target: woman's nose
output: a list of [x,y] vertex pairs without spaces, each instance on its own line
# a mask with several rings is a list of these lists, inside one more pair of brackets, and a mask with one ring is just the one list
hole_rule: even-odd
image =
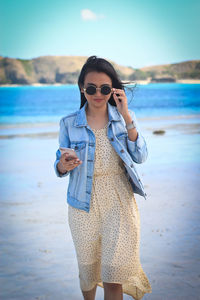
[[99,95],[101,96],[102,94],[101,95],[101,90],[100,89],[96,89],[96,95],[100,96]]

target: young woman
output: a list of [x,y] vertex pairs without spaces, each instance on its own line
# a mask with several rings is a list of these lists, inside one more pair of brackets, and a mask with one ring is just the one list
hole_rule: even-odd
[[[56,160],[54,164],[55,172],[58,177],[70,176],[67,194],[68,210],[68,220],[76,252],[79,270],[80,287],[85,300],[95,300],[97,284],[104,289],[104,300],[123,300],[123,293],[130,295],[135,299],[141,299],[145,293],[151,293],[152,289],[147,277],[140,263],[140,217],[134,193],[138,193],[146,199],[146,195],[143,184],[135,168],[135,163],[141,163],[145,161],[148,155],[146,142],[140,131],[134,112],[128,109],[127,100],[123,85],[113,67],[107,60],[91,55],[84,65],[79,75],[78,84],[81,95],[81,102],[80,109],[60,119],[59,148],[56,153]],[[74,150],[72,154],[65,148],[70,148]]]

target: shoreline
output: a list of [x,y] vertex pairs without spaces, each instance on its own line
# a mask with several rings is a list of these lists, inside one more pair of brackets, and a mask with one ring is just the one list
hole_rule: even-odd
[[174,82],[152,82],[148,80],[137,80],[136,83],[141,85],[154,84],[170,84],[168,83],[173,84],[178,84],[176,83],[181,84],[200,84],[200,79],[196,80],[188,79],[181,79],[179,80],[178,80]]
[[[59,128],[59,121],[52,121],[46,122],[43,121],[39,122],[28,122],[10,123],[6,123],[0,122],[0,129],[21,129],[25,128],[28,129],[28,128],[35,129],[52,128]],[[160,122],[161,121],[162,123],[166,121],[167,122],[171,120],[172,121],[188,121],[193,119],[198,120],[200,120],[200,115],[198,112],[197,114],[179,115],[173,115],[157,116],[153,116],[137,117],[138,121],[141,122],[156,121]]]
[[[146,121],[151,120],[153,121],[160,120],[164,121],[165,120],[187,119],[200,118],[200,113],[194,113],[192,114],[183,114],[177,115],[179,114],[173,115],[167,115],[143,116],[137,116],[137,119],[140,121]],[[29,126],[34,127],[49,126],[54,125],[58,125],[58,121],[53,121],[29,122],[16,122],[10,123],[4,122],[0,122],[0,128],[7,127],[16,127],[14,126],[20,127]]]
[[[163,118],[158,117],[140,118],[140,122],[142,125],[143,130],[141,131],[145,134],[152,134],[156,131],[162,130],[164,135],[173,135],[178,133],[191,134],[200,134],[200,114],[195,115],[181,116],[167,116]],[[59,129],[58,123],[22,123],[20,124],[0,124],[1,133],[0,136],[0,140],[4,139],[23,138],[54,138],[58,139]]]
[[[196,80],[188,79],[181,79],[174,82],[152,82],[149,80],[143,80],[131,81],[131,84],[138,84],[143,85],[152,84],[150,83],[155,84],[165,83],[168,84],[170,83],[175,84],[177,83],[182,84],[200,84],[200,79]],[[0,85],[0,89],[2,87],[21,87],[25,86],[26,87],[30,86],[37,87],[54,86],[63,86],[76,85],[76,83],[72,84],[67,83],[65,84],[58,83],[50,84],[32,83],[34,84],[26,84],[28,85],[22,84],[4,84]]]

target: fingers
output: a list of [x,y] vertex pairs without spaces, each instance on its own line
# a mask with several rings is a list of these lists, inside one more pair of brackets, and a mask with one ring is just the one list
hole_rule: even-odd
[[68,170],[72,170],[76,168],[77,166],[78,168],[78,165],[82,164],[80,163],[78,164],[73,164],[69,166],[68,165]]
[[61,156],[60,160],[64,168],[68,169],[66,170],[71,170],[78,166],[78,165],[82,164],[82,162],[78,157],[76,158],[70,159],[72,160],[67,160],[68,155],[65,153]]
[[113,88],[113,92],[114,94],[125,95],[125,94],[124,90],[120,89]]
[[69,161],[64,160],[64,163],[63,163],[66,168],[68,168],[72,169],[76,167],[82,163],[83,162],[79,159],[73,159]]
[[69,167],[72,169],[76,168],[76,167],[82,163],[82,161],[76,161],[78,162],[75,161],[72,163],[71,164]]
[[82,162],[79,160],[73,160],[69,161],[65,164],[72,165],[80,164]]
[[113,97],[117,104],[120,104],[123,98],[122,96],[118,95],[117,96],[114,92],[113,95]]
[[113,95],[114,100],[118,103],[120,102],[120,98],[118,98],[118,96],[114,94]]
[[67,154],[69,153],[64,153],[62,157],[61,156],[61,160],[67,165],[68,163],[69,165],[75,163],[73,162],[77,162],[80,161],[78,157],[73,157],[69,155]]
[[115,102],[116,100],[118,104],[119,103],[126,97],[124,90],[113,88],[113,95]]

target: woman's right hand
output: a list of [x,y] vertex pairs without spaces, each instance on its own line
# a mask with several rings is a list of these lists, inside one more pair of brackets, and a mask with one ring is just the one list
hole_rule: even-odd
[[59,163],[57,165],[58,171],[62,173],[66,173],[65,172],[73,170],[75,168],[83,162],[78,158],[74,158],[70,160],[67,160],[68,156],[70,156],[69,154],[65,153],[63,155],[62,153]]

